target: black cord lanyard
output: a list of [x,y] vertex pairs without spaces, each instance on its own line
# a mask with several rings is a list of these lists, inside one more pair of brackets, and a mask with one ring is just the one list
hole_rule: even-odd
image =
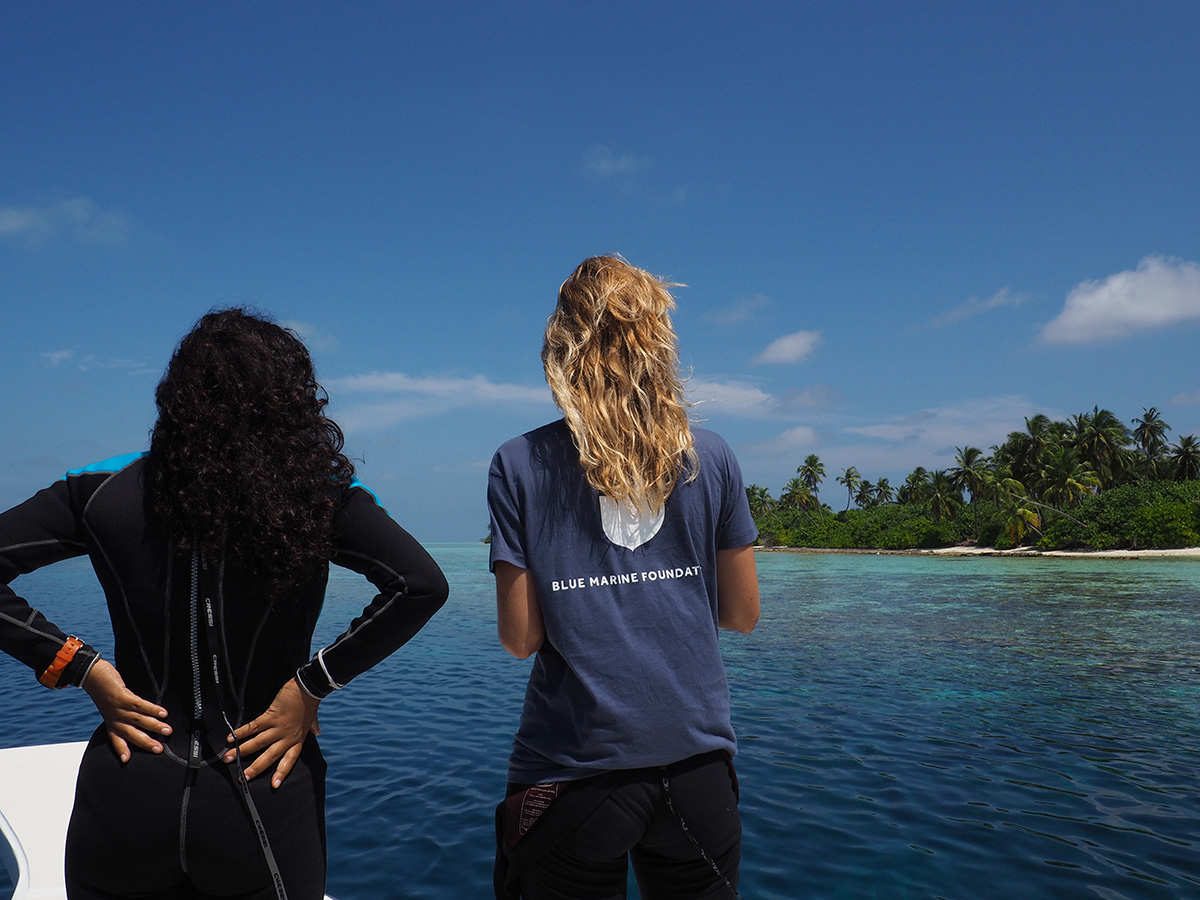
[[668,808],[689,839],[720,880],[727,886],[736,900],[744,900],[734,886],[722,872],[717,864],[706,852],[697,840],[678,811],[674,807],[670,791],[670,784],[667,772],[664,767],[661,780],[664,798]]

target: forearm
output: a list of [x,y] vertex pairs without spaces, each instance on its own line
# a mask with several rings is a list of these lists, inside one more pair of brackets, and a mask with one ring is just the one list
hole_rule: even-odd
[[438,569],[436,578],[397,578],[378,594],[361,616],[355,619],[347,630],[330,644],[317,652],[312,659],[296,672],[297,680],[306,694],[319,699],[342,687],[355,677],[389,656],[416,635],[445,602],[449,590]]
[[520,659],[527,658],[540,649],[545,639],[545,629],[536,587],[528,570],[503,561],[495,563],[499,638],[506,651]]
[[366,490],[354,490],[337,521],[338,549],[332,562],[364,575],[379,591],[348,629],[295,673],[300,687],[313,698],[322,698],[390,655],[414,636],[445,603],[449,589],[442,570],[423,547],[383,511]]
[[13,592],[7,585],[0,585],[0,648],[19,661],[29,666],[37,677],[49,686],[50,678],[56,688],[81,685],[99,654],[94,648],[85,643],[72,651],[68,660],[57,659],[68,647],[69,636]]
[[[10,584],[20,576],[84,552],[79,519],[90,493],[82,489],[80,482],[62,479],[19,505],[0,514],[0,649],[29,666],[39,678],[53,665],[68,640],[68,635],[14,591]],[[85,644],[76,651],[72,660],[58,672],[57,686],[80,685],[97,655],[96,650]]]
[[758,621],[760,610],[759,590],[753,546],[717,551],[718,623],[720,627],[745,633],[752,631]]

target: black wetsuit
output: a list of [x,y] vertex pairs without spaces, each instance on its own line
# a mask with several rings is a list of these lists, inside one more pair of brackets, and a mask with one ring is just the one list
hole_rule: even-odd
[[[130,690],[167,708],[172,732],[161,755],[135,751],[123,766],[108,743],[103,725],[92,737],[81,766],[66,855],[68,894],[73,898],[276,897],[255,828],[230,766],[221,760],[230,723],[235,728],[261,714],[293,674],[314,696],[324,696],[381,660],[413,636],[443,603],[449,590],[438,566],[421,546],[388,516],[368,490],[357,483],[348,488],[335,518],[333,562],[365,575],[380,592],[340,637],[311,657],[310,641],[324,599],[325,576],[284,601],[269,605],[251,577],[224,562],[178,551],[151,510],[144,481],[145,457],[135,454],[80,469],[0,516],[0,647],[42,674],[68,637],[7,586],[18,575],[65,558],[88,554],[105,593],[115,637],[115,664]],[[321,898],[324,888],[324,761],[311,735],[294,769],[277,791],[266,775],[251,782],[251,790],[290,899]],[[80,684],[97,654],[86,644],[62,673],[59,686]]]

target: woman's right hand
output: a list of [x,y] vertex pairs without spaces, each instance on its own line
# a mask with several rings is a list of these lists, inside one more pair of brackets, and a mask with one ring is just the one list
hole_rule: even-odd
[[160,754],[164,748],[155,736],[169,736],[172,731],[170,725],[162,721],[167,715],[167,710],[139,696],[127,688],[118,671],[104,659],[97,659],[81,686],[89,695],[104,719],[110,743],[123,764],[129,761],[131,754],[130,746]]
[[[260,754],[244,771],[245,779],[250,780],[275,766],[271,781],[273,788],[279,788],[299,758],[303,746],[309,734],[320,734],[317,714],[320,701],[304,691],[294,677],[284,684],[267,710],[261,715],[237,729],[226,739],[230,745],[236,744],[243,754]],[[231,748],[224,756],[225,763],[233,763],[237,758],[237,752]]]

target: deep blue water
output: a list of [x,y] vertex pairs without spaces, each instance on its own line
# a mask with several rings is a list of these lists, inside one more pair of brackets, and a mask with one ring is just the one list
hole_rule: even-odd
[[[1200,894],[1200,561],[970,559],[760,553],[763,616],[754,634],[722,636],[733,694],[745,838],[742,893],[748,900],[863,898],[1175,900]],[[329,762],[329,892],[341,900],[489,897],[493,809],[503,790],[504,764],[530,663],[508,658],[494,638],[493,584],[486,570],[486,548],[474,545],[433,545],[453,587],[450,603],[410,645],[322,705],[322,745]],[[45,692],[24,668],[0,656],[0,746],[86,738],[97,719],[79,691]],[[103,606],[86,563],[71,562],[22,579],[18,586],[56,620],[105,649]],[[335,572],[317,640],[335,635],[367,600],[357,576]]]

